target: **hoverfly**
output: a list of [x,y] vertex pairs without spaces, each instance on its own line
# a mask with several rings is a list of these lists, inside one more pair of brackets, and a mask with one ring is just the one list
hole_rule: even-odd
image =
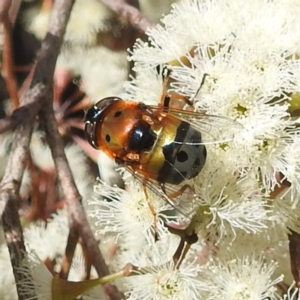
[[[203,112],[197,112],[174,108],[170,104],[173,99],[178,99],[191,106],[190,100],[178,94],[168,94],[164,92],[161,98],[161,103],[157,106],[148,105],[130,100],[126,100],[116,97],[108,97],[101,100],[87,111],[85,123],[85,130],[88,142],[95,148],[102,150],[118,163],[123,166],[137,179],[143,184],[146,196],[146,187],[147,188],[164,198],[168,203],[186,217],[190,217],[192,212],[195,208],[193,202],[195,197],[193,188],[186,181],[198,175],[206,162],[207,155],[206,144],[227,142],[234,137],[227,132],[229,127],[239,128],[239,124],[235,121],[224,117],[209,115]],[[164,82],[164,90],[166,90],[166,82]],[[205,132],[206,138],[201,137]]]

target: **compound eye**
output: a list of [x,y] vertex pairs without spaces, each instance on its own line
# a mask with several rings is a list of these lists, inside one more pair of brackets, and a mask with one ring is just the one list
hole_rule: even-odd
[[101,126],[99,126],[103,121],[105,117],[105,110],[111,105],[117,101],[123,100],[117,97],[108,97],[101,100],[93,106],[88,110],[85,116],[85,129],[86,137],[88,141],[94,148],[99,149],[99,145],[97,143],[97,137],[98,133],[97,132],[100,127],[101,130]]
[[129,140],[129,147],[131,151],[133,151],[137,152],[149,150],[153,146],[156,139],[156,134],[152,131],[151,126],[147,123],[143,122],[139,122],[136,127],[135,127],[131,133]]
[[90,107],[86,113],[85,118],[85,122],[93,123],[98,117],[101,112],[97,106],[96,105],[91,107]]
[[103,114],[106,109],[111,105],[117,101],[123,100],[121,98],[115,97],[107,97],[97,102],[96,104],[89,108],[85,116],[85,122],[89,122],[92,123],[96,121],[100,118],[103,118]]
[[95,124],[93,123],[86,122],[85,127],[85,132],[86,138],[90,144],[92,146],[97,149],[99,149],[98,148],[95,136]]

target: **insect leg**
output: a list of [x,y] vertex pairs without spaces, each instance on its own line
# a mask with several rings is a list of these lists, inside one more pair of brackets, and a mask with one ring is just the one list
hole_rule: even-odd
[[[193,101],[190,100],[186,97],[177,93],[169,93],[165,95],[164,107],[169,107],[170,100],[173,99],[180,100],[184,102],[186,102],[184,103],[190,106],[193,106]],[[198,95],[201,89],[204,84],[206,79],[209,74],[205,73],[204,74],[201,81],[200,85],[195,94],[192,98],[193,99]],[[181,106],[180,108],[182,108]]]
[[185,190],[189,189],[194,192],[194,188],[188,184],[184,184],[181,188],[177,190],[177,191],[170,194],[167,194],[166,190],[165,189],[164,185],[161,185],[161,187],[163,191],[166,195],[168,198],[173,199],[181,195]]
[[202,80],[199,87],[196,92],[194,96],[192,97],[194,98],[198,95],[201,89],[205,82],[206,78],[209,74],[208,73],[204,73],[202,79]]
[[189,250],[192,244],[196,243],[198,241],[198,237],[196,233],[194,231],[190,234],[188,233],[186,229],[180,230],[182,229],[176,229],[166,225],[169,231],[174,234],[180,236],[180,242],[178,247],[174,255],[173,256],[173,260],[175,265],[178,270],[180,266],[185,257]]
[[146,189],[146,185],[147,181],[146,178],[143,183],[143,189],[145,194],[146,200],[150,210],[153,215],[154,219],[154,234],[155,242],[159,240],[158,234],[157,231],[157,214],[154,207],[153,206],[150,202],[149,199],[148,194]]
[[[171,98],[172,100],[174,99],[182,101],[186,104],[190,106],[193,106],[193,102],[191,101],[186,97],[177,93],[170,92],[172,93],[169,93],[165,96],[168,97],[170,99],[169,102],[170,102]],[[173,104],[172,106],[173,108],[177,108],[177,107],[173,107]],[[181,109],[184,107],[178,107],[181,108]]]
[[186,255],[188,252],[192,244],[187,242],[185,242],[184,245],[184,247],[178,260],[176,261],[174,261],[176,265],[176,267],[178,270],[180,266],[186,256]]
[[167,66],[163,68],[162,74],[163,82],[163,86],[161,98],[160,103],[163,107],[167,109],[169,107],[170,97],[167,93],[167,89],[169,80],[170,73],[171,71]]
[[[167,89],[170,77],[171,70],[166,66],[165,66],[162,71],[163,85],[162,93],[161,97],[160,104],[165,110],[167,112],[170,105],[171,98],[172,99],[181,100],[183,101],[190,106],[192,106],[193,103],[186,97],[183,96],[177,93],[167,93]],[[204,83],[201,83],[201,87],[202,85]]]
[[202,82],[201,80],[200,87],[198,89],[198,93],[199,91],[202,87],[206,79],[206,78],[209,74],[208,73],[204,73],[204,74],[202,78]]

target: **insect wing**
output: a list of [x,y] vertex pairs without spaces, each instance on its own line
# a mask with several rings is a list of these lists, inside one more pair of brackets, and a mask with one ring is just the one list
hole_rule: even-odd
[[174,210],[178,212],[184,217],[189,220],[192,218],[197,208],[197,198],[194,191],[193,187],[190,185],[188,185],[186,180],[181,184],[177,185],[165,184],[161,184],[155,180],[151,178],[153,174],[148,174],[146,173],[142,174],[128,166],[125,166],[126,170],[147,189],[154,193],[166,201]]
[[179,109],[173,108],[164,108],[156,106],[149,106],[147,107],[156,113],[165,113],[170,114],[183,121],[187,122],[196,130],[202,134],[202,139],[201,143],[199,143],[196,141],[190,144],[214,144],[229,142],[234,139],[235,136],[240,133],[243,128],[241,124],[236,121],[226,117],[206,114],[204,111],[198,112]]
[[[204,113],[194,112],[180,111],[182,112],[174,114],[181,119],[186,121],[190,123],[192,127],[201,133],[203,137],[204,144],[212,144],[228,142],[234,139],[234,137],[242,130],[242,125],[235,121],[231,119],[225,117],[213,115],[208,115]],[[171,113],[175,113],[172,111],[171,109]]]

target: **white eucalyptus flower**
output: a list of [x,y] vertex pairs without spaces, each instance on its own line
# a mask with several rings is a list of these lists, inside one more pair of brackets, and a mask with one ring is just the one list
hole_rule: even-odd
[[295,286],[295,282],[293,282],[290,286],[287,292],[288,293],[284,295],[282,299],[283,300],[300,300],[300,289]]
[[92,103],[96,102],[105,97],[113,95],[118,95],[122,89],[122,85],[126,79],[127,73],[127,68],[126,51],[121,51],[115,52],[103,47],[99,46],[91,48],[66,46],[63,50],[58,59],[58,66],[68,67],[75,75],[79,75],[81,78],[81,87],[88,96]]
[[213,265],[208,267],[211,272],[211,281],[215,284],[214,289],[211,290],[211,295],[206,299],[221,299],[228,300],[235,299],[244,300],[270,299],[274,300],[280,298],[276,286],[276,284],[283,280],[283,276],[273,279],[272,276],[277,266],[276,262],[265,263],[263,257],[247,256],[245,257],[240,257],[224,262],[216,260],[212,263]]
[[278,227],[272,227],[270,226],[262,232],[256,233],[247,233],[241,230],[236,230],[237,237],[234,241],[230,236],[222,239],[220,243],[214,249],[214,253],[210,257],[211,260],[217,259],[223,262],[231,261],[237,258],[247,257],[250,258],[263,256],[264,263],[268,265],[276,263],[276,267],[272,275],[272,279],[284,276],[284,284],[290,285],[293,281],[293,280],[290,268],[289,242],[286,231],[278,230]]
[[[147,199],[142,186],[137,183],[132,183],[127,186],[128,190],[123,190],[115,186],[110,186],[99,180],[99,184],[94,187],[95,193],[94,199],[88,201],[88,205],[93,205],[94,207],[89,213],[90,217],[98,219],[95,226],[98,226],[96,233],[104,235],[107,233],[116,233],[116,239],[125,235],[130,239],[130,235],[137,243],[137,240],[146,238],[147,242],[153,242],[155,233],[159,236],[163,235],[167,230],[164,226],[164,221],[172,221],[175,217],[165,215],[164,212],[173,208],[157,195],[150,192],[148,195],[149,199]],[[156,223],[155,218],[154,214],[156,214]]]
[[139,299],[143,299],[147,300],[154,299],[158,300],[177,299],[189,299],[193,300],[200,299],[206,299],[204,297],[205,293],[214,287],[208,285],[199,275],[201,272],[201,268],[199,265],[192,263],[189,265],[183,266],[177,270],[172,261],[164,264],[143,269],[135,275],[126,279],[126,283],[128,290],[126,294],[128,299],[132,300]]
[[[212,179],[208,186],[208,190],[219,189],[221,195],[227,184],[221,185],[224,177],[242,173],[244,183],[241,194],[236,194],[236,201],[230,203],[229,207],[223,197],[219,198],[222,209],[227,210],[228,214],[223,214],[225,220],[232,220],[232,225],[248,230],[254,224],[248,221],[248,217],[255,217],[259,207],[262,214],[257,214],[256,224],[261,228],[268,218],[264,211],[266,197],[283,183],[279,178],[279,174],[290,182],[291,199],[296,206],[300,191],[300,176],[298,147],[300,131],[297,126],[299,119],[291,118],[289,110],[292,94],[300,90],[300,72],[298,56],[299,50],[299,40],[296,33],[300,24],[297,15],[300,10],[300,5],[294,1],[285,2],[277,0],[271,1],[208,1],[184,0],[173,6],[171,13],[163,18],[162,23],[148,32],[149,42],[137,41],[130,58],[135,62],[136,78],[126,88],[129,95],[136,97],[137,101],[143,100],[158,104],[160,100],[160,90],[154,86],[160,82],[156,68],[169,65],[171,81],[168,91],[177,93],[193,101],[194,109],[235,120],[243,126],[237,133],[235,128],[223,128],[226,134],[235,136],[234,140],[224,145],[207,145],[208,154],[206,167],[210,172]],[[196,190],[200,192],[206,179],[200,175],[195,179]],[[255,197],[256,201],[243,201],[243,197]],[[205,200],[201,205],[207,205],[216,211],[213,205]],[[199,196],[202,202],[203,192]],[[237,218],[237,209],[241,218]]]
[[[96,36],[99,31],[103,30],[105,26],[104,21],[110,16],[110,12],[103,4],[96,0],[91,0],[87,1],[81,0],[76,0],[67,26],[65,40],[74,44],[79,44],[92,45],[96,43]],[[46,35],[51,8],[52,7],[45,6],[41,7],[36,5],[24,10],[23,19],[28,31],[34,34],[38,39],[42,39]]]
[[163,83],[161,74],[158,74],[156,69],[152,70],[148,69],[143,72],[138,73],[135,78],[130,78],[133,80],[126,82],[124,86],[126,90],[123,96],[124,99],[132,99],[150,105],[157,105],[163,91]]
[[24,233],[24,239],[27,250],[34,250],[37,255],[43,260],[46,260],[47,258],[52,259],[56,257],[56,255],[63,255],[66,246],[69,230],[69,226],[68,222],[67,213],[65,209],[63,209],[52,215],[51,216],[47,223],[41,221],[33,222],[25,228]]
[[205,172],[199,176],[196,182],[196,192],[199,198],[199,208],[197,212],[199,225],[197,230],[207,231],[214,242],[215,238],[218,243],[224,236],[232,236],[233,239],[237,237],[235,230],[240,229],[248,233],[252,232],[255,233],[262,231],[267,227],[266,221],[268,220],[268,205],[266,200],[262,195],[261,191],[256,181],[248,178],[240,178],[236,175],[232,175],[224,171],[221,177],[219,169],[215,169],[214,172]]
[[[129,59],[133,61],[136,77],[125,85],[127,98],[153,105],[159,105],[162,93],[162,78],[160,70],[167,66],[170,71],[170,79],[167,92],[176,93],[193,101],[193,108],[197,111],[233,120],[240,124],[241,128],[220,128],[224,133],[234,137],[230,142],[207,145],[207,157],[205,166],[199,175],[192,180],[198,200],[196,229],[200,237],[216,244],[214,251],[206,251],[212,262],[205,265],[208,275],[207,280],[214,286],[205,299],[280,299],[277,284],[285,278],[285,284],[291,285],[287,234],[291,229],[299,233],[300,161],[300,138],[299,119],[292,116],[295,104],[299,108],[297,96],[300,90],[300,36],[300,2],[295,0],[214,1],[202,0],[182,0],[172,6],[171,12],[162,19],[161,23],[147,32],[148,41],[137,40]],[[154,291],[151,279],[142,291],[132,285],[130,299],[145,298],[144,291]],[[296,294],[289,292],[285,299],[296,299]],[[161,294],[155,293],[152,299],[164,299]]]
[[1,245],[0,246],[0,263],[1,267],[0,278],[0,299],[3,300],[17,300],[18,298],[15,282],[9,252],[7,247],[5,244]]
[[[24,278],[21,284],[22,288],[22,292],[23,296],[28,295],[35,291],[38,300],[44,299],[47,300],[52,300],[52,286],[53,276],[42,261],[40,259],[35,252],[30,252],[26,258],[24,259],[23,264],[20,268],[23,274]],[[34,299],[27,296],[26,300],[27,299]],[[30,277],[31,274],[32,280]]]

